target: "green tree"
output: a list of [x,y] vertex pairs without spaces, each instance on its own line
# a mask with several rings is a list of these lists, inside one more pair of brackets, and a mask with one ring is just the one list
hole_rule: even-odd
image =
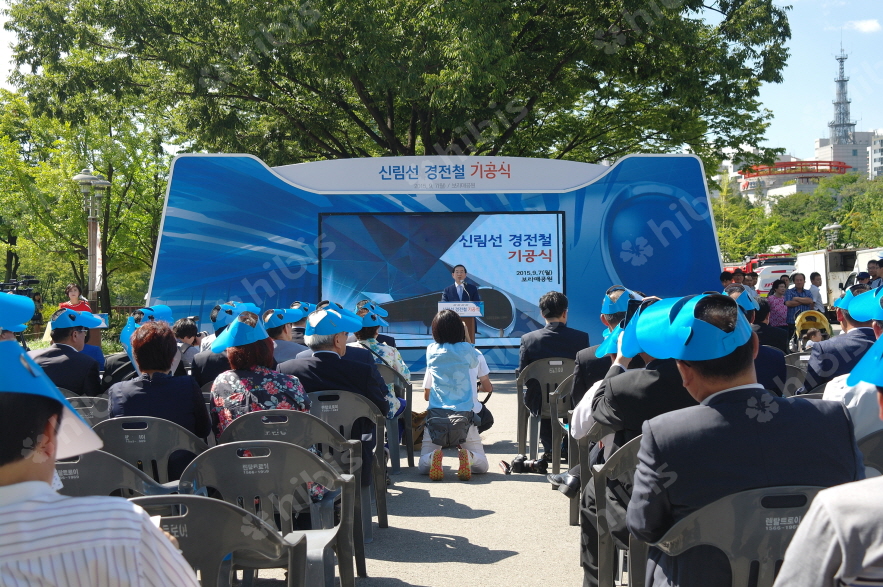
[[[177,122],[181,141],[190,148],[254,153],[272,165],[319,159],[387,155],[485,154],[555,157],[597,162],[636,152],[674,152],[686,149],[702,156],[708,169],[715,169],[727,150],[759,145],[770,117],[756,99],[762,82],[780,83],[791,32],[784,11],[771,0],[466,0],[428,3],[421,0],[264,0],[260,1],[136,0],[12,0],[7,27],[17,32],[16,65],[30,67],[31,73],[13,75],[38,111],[78,123],[100,112],[95,102],[132,96],[168,110]],[[774,150],[763,149],[759,158],[742,152],[744,161],[769,160]]]
[[725,262],[740,262],[746,256],[766,251],[768,247],[776,243],[770,231],[763,207],[752,205],[748,198],[739,193],[735,187],[734,181],[721,183],[719,197],[712,200],[712,206],[721,252]]

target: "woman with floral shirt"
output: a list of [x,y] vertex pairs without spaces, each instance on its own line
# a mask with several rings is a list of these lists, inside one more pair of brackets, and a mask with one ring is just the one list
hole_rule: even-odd
[[[397,372],[406,380],[410,380],[410,372],[397,349],[377,341],[376,337],[380,326],[389,324],[383,318],[376,314],[369,313],[362,318],[363,322],[362,329],[354,333],[358,342],[348,343],[348,346],[361,347],[365,348],[373,353],[376,365],[384,364]],[[388,419],[393,419],[403,412],[406,406],[406,399],[395,396],[394,384],[387,383],[387,399],[389,404]]]
[[785,305],[785,300],[784,295],[787,289],[785,282],[781,280],[776,280],[771,284],[770,293],[767,298],[770,308],[769,325],[785,329],[787,328],[787,308]]
[[[286,409],[304,412],[309,412],[310,400],[299,380],[294,376],[280,373],[267,367],[273,364],[273,344],[255,313],[243,311],[225,332],[218,336],[212,343],[212,352],[220,352],[225,349],[232,369],[221,373],[214,381],[211,392],[211,410],[212,427],[217,439],[233,420],[250,412],[277,409]],[[321,499],[326,490],[319,485],[309,482],[310,493],[314,500]]]

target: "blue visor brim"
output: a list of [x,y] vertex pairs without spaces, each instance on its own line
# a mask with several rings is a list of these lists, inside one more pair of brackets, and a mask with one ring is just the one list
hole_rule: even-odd
[[876,341],[864,355],[848,376],[847,381],[847,386],[854,386],[861,382],[868,383],[879,387],[883,387],[883,338]]
[[858,322],[866,322],[872,320],[883,320],[883,305],[880,304],[883,302],[883,287],[879,287],[854,297],[848,304],[848,310],[851,317]]
[[604,335],[604,341],[597,347],[595,354],[596,358],[601,358],[609,354],[616,354],[618,351],[618,339],[621,332],[622,334],[622,327],[618,324],[612,331],[608,330]]
[[213,353],[220,353],[230,347],[235,347],[244,346],[268,338],[264,325],[260,321],[253,327],[237,319],[222,333],[212,342],[211,349]]
[[7,330],[13,330],[13,327],[30,320],[33,316],[36,309],[33,302],[29,297],[12,294],[6,295],[0,295],[0,328]]

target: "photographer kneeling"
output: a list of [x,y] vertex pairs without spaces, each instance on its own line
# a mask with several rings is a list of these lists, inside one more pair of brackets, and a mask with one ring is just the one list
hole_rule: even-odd
[[418,469],[421,474],[429,474],[430,479],[437,481],[443,479],[442,448],[458,447],[459,465],[458,478],[465,481],[471,479],[472,473],[486,473],[489,465],[482,446],[477,425],[474,421],[475,385],[469,370],[478,368],[480,354],[466,339],[465,329],[458,315],[449,309],[436,314],[432,324],[433,343],[427,348],[427,377],[424,382],[426,398],[429,402],[426,424]]

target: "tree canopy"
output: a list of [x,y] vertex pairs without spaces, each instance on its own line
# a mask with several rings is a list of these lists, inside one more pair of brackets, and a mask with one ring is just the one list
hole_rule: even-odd
[[[790,31],[785,12],[770,0],[469,0],[426,2],[422,0],[261,0],[153,0],[15,0],[10,3],[8,26],[19,35],[14,59],[29,72],[13,76],[38,113],[80,123],[109,102],[135,98],[165,110],[176,125],[179,142],[193,149],[253,153],[273,165],[328,158],[454,153],[554,157],[598,163],[636,152],[694,151],[714,170],[726,150],[759,145],[771,115],[757,101],[761,83],[781,81]],[[762,148],[760,156],[742,155],[743,161],[768,160],[773,150]]]

